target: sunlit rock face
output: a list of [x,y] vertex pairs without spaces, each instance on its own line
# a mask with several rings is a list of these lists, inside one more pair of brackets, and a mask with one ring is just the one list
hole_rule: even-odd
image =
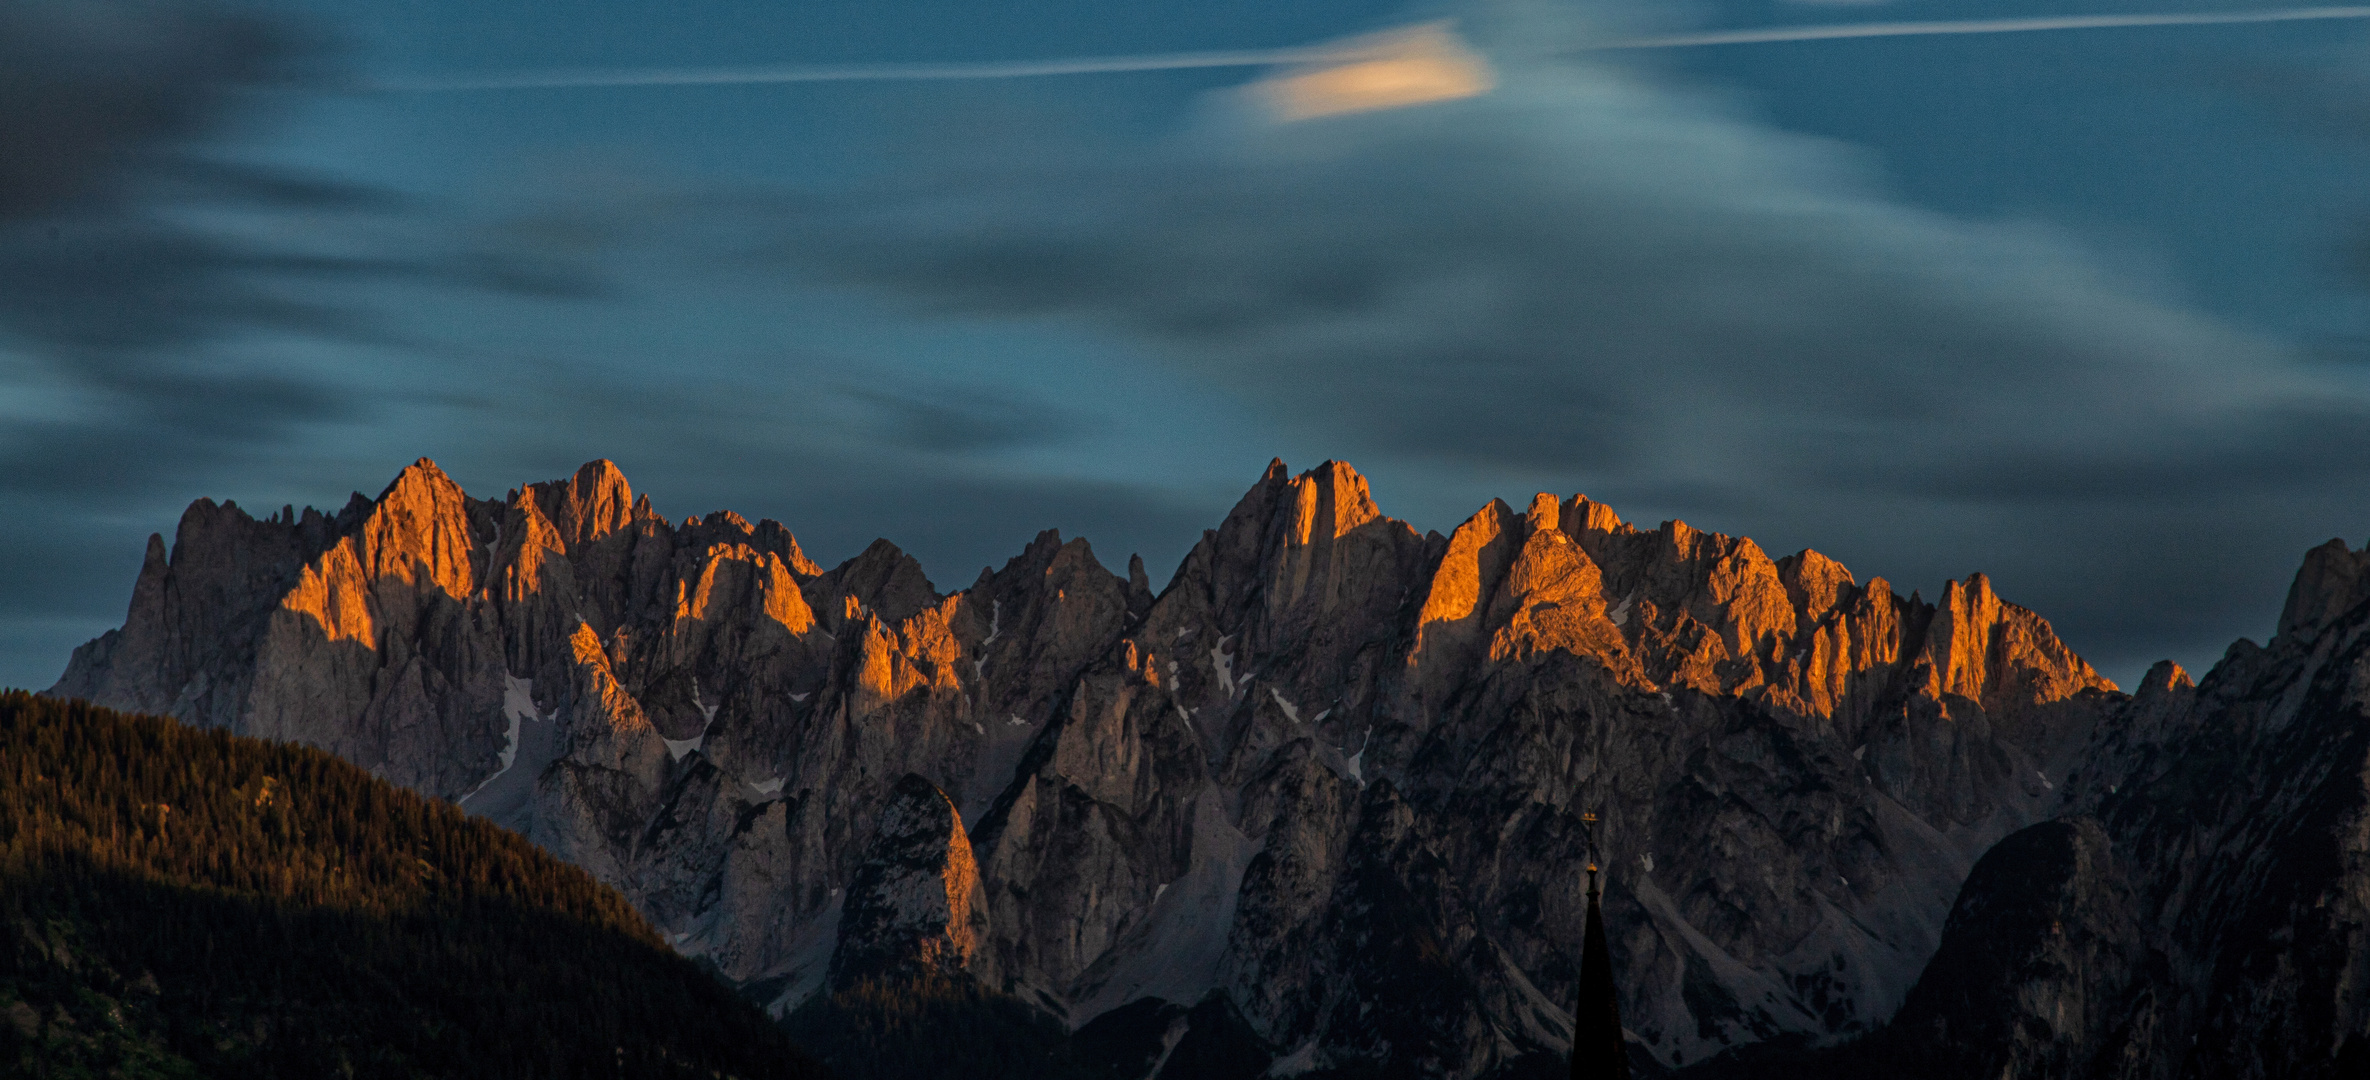
[[[1752,542],[1671,523],[1641,531],[1583,496],[1488,504],[1446,537],[1383,516],[1361,475],[1337,462],[1294,476],[1276,462],[1154,597],[1139,566],[1123,578],[1056,532],[951,595],[887,541],[826,572],[778,525],[721,513],[677,523],[659,518],[606,461],[492,501],[472,498],[423,460],[374,500],[258,521],[231,505],[193,504],[170,552],[153,542],[124,626],[79,650],[53,693],[323,746],[397,781],[488,815],[619,886],[684,949],[788,1008],[866,965],[958,971],[1080,1023],[1147,996],[1189,1007],[1216,999],[1291,1072],[1392,1061],[1438,1076],[1475,1076],[1568,1042],[1589,860],[1608,866],[1605,911],[1635,1053],[1675,1066],[1784,1034],[1825,1041],[1890,1018],[1935,948],[1969,867],[2002,836],[2062,813],[2094,811],[2105,787],[2185,722],[2170,687],[2127,698],[1979,575],[1924,603],[1810,551],[1773,560]],[[2363,577],[2331,558],[2331,583]]]

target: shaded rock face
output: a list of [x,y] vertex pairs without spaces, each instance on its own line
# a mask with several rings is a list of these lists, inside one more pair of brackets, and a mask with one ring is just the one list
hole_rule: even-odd
[[1150,998],[1223,1018],[1227,1055],[1263,1046],[1280,1074],[1387,1066],[1426,1075],[1477,1076],[1564,1051],[1578,972],[1587,863],[1608,866],[1604,912],[1634,1054],[1668,1067],[1780,1035],[1823,1040],[1867,1030],[1891,1017],[1937,945],[1966,871],[1995,840],[2056,814],[2097,809],[2073,773],[2120,776],[2183,722],[2176,688],[2126,698],[1978,574],[1926,604],[1810,551],[1773,560],[1752,543],[1672,523],[1640,531],[1584,496],[1489,504],[1446,537],[1383,516],[1356,471],[1335,462],[1296,476],[1276,462],[1155,597],[1139,563],[1123,578],[1054,532],[951,595],[887,541],[826,572],[778,525],[721,513],[676,524],[657,517],[606,461],[492,501],[472,498],[423,460],[374,500],[257,521],[231,505],[193,504],[170,553],[153,542],[124,627],[78,650],[54,693],[314,744],[508,825],[620,887],[676,944],[788,1008],[867,969],[955,969],[1078,1024]]
[[2135,948],[2141,934],[2106,832],[2094,819],[2076,818],[2033,825],[2001,841],[1977,863],[1953,908],[1941,947],[1883,1037],[1889,1050],[1913,1061],[1919,1076],[2082,1076],[2091,1051],[2129,1018],[2123,999],[2142,957]]
[[977,866],[958,811],[944,793],[920,775],[909,774],[897,783],[865,856],[850,883],[829,970],[833,989],[844,989],[866,979],[904,980],[919,977],[955,975],[966,971],[976,950]]
[[2241,639],[2193,689],[2179,669],[2159,664],[2136,697],[2134,731],[2102,731],[2096,760],[2119,764],[2094,810],[2125,888],[2099,891],[2076,912],[2087,924],[2118,927],[2119,961],[2066,969],[2035,992],[2094,1003],[2057,1029],[2067,1067],[2046,1074],[2128,1078],[2360,1076],[2370,1072],[2370,809],[2370,579],[2370,554],[2336,542],[2308,553],[2289,596],[2278,633],[2266,647]]
[[2060,818],[2011,834],[1982,858],[1960,892],[1939,948],[1896,1018],[1865,1041],[1809,1055],[1743,1054],[1705,1070],[1709,1076],[1853,1078],[1913,1075],[1984,1080],[2000,1076],[2172,1080],[2189,1077],[2356,1077],[2370,1071],[2370,812],[2370,554],[2335,542],[2306,554],[2275,637],[2265,647],[2241,639],[2200,683],[2166,661],[2093,733]]

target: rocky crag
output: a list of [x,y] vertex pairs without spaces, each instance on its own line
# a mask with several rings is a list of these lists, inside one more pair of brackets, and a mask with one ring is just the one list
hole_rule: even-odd
[[[1752,542],[1669,523],[1642,531],[1586,497],[1488,504],[1446,537],[1383,516],[1348,465],[1270,469],[1155,596],[1139,560],[1123,579],[1055,532],[951,595],[887,541],[826,572],[778,524],[719,513],[675,523],[657,516],[609,463],[480,501],[424,460],[334,515],[194,503],[169,552],[154,538],[124,626],[80,649],[53,693],[319,746],[506,825],[620,888],[683,950],[785,1011],[863,972],[957,972],[1080,1026],[1109,1015],[1161,1017],[1151,1076],[1225,1026],[1234,1059],[1253,1046],[1276,1076],[1390,1065],[1419,1075],[1478,1076],[1561,1053],[1569,1040],[1589,860],[1610,867],[1604,906],[1634,1057],[1642,1067],[1683,1067],[1753,1043],[1824,1044],[1877,1030],[1911,998],[1984,852],[2028,825],[2100,815],[2174,876],[2147,878],[2213,945],[2164,959],[2203,994],[2152,999],[2158,1033],[2226,1022],[2234,1039],[2316,1019],[2243,1018],[2209,998],[2219,978],[2283,979],[2275,918],[2251,953],[2213,935],[2265,905],[2322,919],[2339,1011],[2361,1009],[2361,846],[2313,865],[2351,884],[2352,909],[2266,893],[2252,834],[2202,841],[2177,793],[2201,738],[2288,745],[2273,714],[2352,693],[2335,641],[2360,635],[2330,583],[2290,607],[2320,637],[2231,660],[2198,690],[2167,675],[2127,697],[1977,574],[1924,602],[1809,550],[1773,560]],[[2305,664],[2341,689],[2261,706]],[[2260,828],[2333,813],[2300,788]],[[2317,564],[2329,581],[2369,581],[2343,546]],[[2266,780],[2304,784],[2265,757]]]
[[2140,1080],[2187,1078],[2352,1077],[2370,1074],[2370,626],[2370,554],[2334,541],[2307,554],[2270,643],[2239,640],[2201,683],[2167,662],[2148,673],[2120,724],[2104,727],[2076,784],[2092,792],[2087,812],[2033,826],[2004,839],[1978,865],[1956,901],[1940,950],[1894,1020],[1870,1037],[1843,1047],[1797,1055],[1737,1055],[1714,1070],[1758,1077],[2089,1077]]

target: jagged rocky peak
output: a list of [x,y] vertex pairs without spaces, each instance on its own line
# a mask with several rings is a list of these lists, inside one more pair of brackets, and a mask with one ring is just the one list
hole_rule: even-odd
[[1640,679],[1620,630],[1608,616],[1601,571],[1578,544],[1558,527],[1559,505],[1551,494],[1536,497],[1524,521],[1529,533],[1513,560],[1483,622],[1493,630],[1487,655],[1492,662],[1525,658],[1544,651],[1560,651],[1593,657],[1634,683]]
[[[516,488],[501,502],[472,499],[434,462],[424,458],[403,469],[374,500],[357,493],[337,515],[290,511],[259,522],[234,505],[199,499],[184,514],[169,556],[155,537],[123,627],[81,649],[54,692],[269,736],[311,741],[433,793],[457,796],[501,750],[512,679],[542,686],[546,709],[577,659],[568,639],[586,625],[614,657],[618,679],[637,690],[687,666],[713,705],[724,672],[811,666],[828,646],[808,639],[815,620],[802,586],[821,574],[782,525],[721,512],[674,527],[656,515],[611,461],[589,462],[568,479]],[[897,596],[920,573],[914,568],[883,579]]]
[[[1895,597],[1880,578],[1863,587],[1838,563],[1810,550],[1774,562],[1748,539],[1700,531],[1676,520],[1642,532],[1587,496],[1535,495],[1525,513],[1494,500],[1446,537],[1421,542],[1405,524],[1380,516],[1361,475],[1334,461],[1294,477],[1278,460],[1187,561],[1182,578],[1206,577],[1216,620],[1251,654],[1289,652],[1344,623],[1393,621],[1400,605],[1415,596],[1419,662],[1455,669],[1497,646],[1535,655],[1539,640],[1553,640],[1658,687],[1677,685],[1709,693],[1740,693],[1771,685],[1814,713],[1832,712],[1850,674],[1904,659],[1903,629],[1922,629],[1930,609]],[[2024,631],[2023,609],[1995,603],[1987,584],[1970,581],[1967,590],[1946,591],[1956,627],[1971,618],[2011,622],[2012,651],[2047,653],[2043,666],[2081,686],[2094,685],[2095,674],[2071,668],[2070,653]],[[1542,639],[1529,630],[1499,637],[1517,613],[1564,612],[1557,620],[1592,621],[1575,609],[1600,609],[1619,635],[1568,625]],[[1954,692],[1981,690],[1992,672],[1951,666],[1941,655]],[[1519,560],[1525,573],[1508,583]]]
[[2133,691],[2135,700],[2145,703],[2160,697],[2192,690],[2195,684],[2188,672],[2179,664],[2168,659],[2159,661],[2150,667]]
[[1267,600],[1271,616],[1304,611],[1315,618],[1360,612],[1343,610],[1343,604],[1361,598],[1358,582],[1368,571],[1393,569],[1385,563],[1413,538],[1412,528],[1384,518],[1371,498],[1366,479],[1344,462],[1329,461],[1287,482],[1279,494],[1279,513],[1267,570],[1271,588]]
[[[1393,632],[1407,590],[1423,558],[1424,542],[1406,523],[1382,516],[1371,498],[1366,480],[1346,463],[1329,461],[1295,478],[1279,459],[1238,503],[1218,529],[1206,534],[1181,566],[1164,595],[1191,595],[1193,603],[1170,605],[1170,633],[1205,633],[1198,650],[1219,649],[1222,656],[1261,657],[1260,668],[1333,685],[1354,678],[1353,670]],[[1235,671],[1251,671],[1249,662],[1235,662]],[[1163,652],[1176,642],[1157,642]]]
[[1845,566],[1811,549],[1773,561],[1750,539],[1701,531],[1676,520],[1642,532],[1582,494],[1566,500],[1541,492],[1523,514],[1493,499],[1444,541],[1421,589],[1411,681],[1421,702],[1425,683],[1454,679],[1479,656],[1494,661],[1560,652],[1587,657],[1633,687],[1754,695],[1776,709],[1826,717],[1908,688],[1893,683],[1916,672],[1918,693],[1963,697],[2008,712],[2114,686],[2062,643],[2040,615],[2000,599],[1982,574],[1946,584],[1940,605],[1898,597],[1881,577],[1860,585]]
[[[2056,755],[2124,705],[2038,619],[1971,577],[1930,606],[1809,550],[1774,561],[1753,542],[1671,522],[1643,531],[1584,495],[1489,503],[1445,537],[1382,515],[1362,475],[1336,461],[1296,475],[1276,461],[1154,594],[1140,559],[1113,575],[1085,542],[1050,529],[960,591],[941,594],[914,559],[885,539],[825,570],[778,524],[721,512],[669,522],[606,461],[481,502],[423,461],[376,499],[258,522],[229,505],[193,504],[171,552],[154,543],[124,627],[79,650],[58,692],[314,744],[507,825],[618,886],[682,948],[786,1009],[861,974],[956,970],[1079,1022],[1146,998],[1219,1012],[1257,1052],[1315,1067],[1377,1068],[1399,1043],[1381,1025],[1420,1015],[1426,1059],[1467,1072],[1562,1048],[1583,910],[1576,884],[1591,859],[1612,865],[1603,911],[1639,1053],[1673,1066],[1777,1034],[1823,1039],[1865,1030],[1891,1013],[1938,939],[1960,878],[1985,846],[2075,798]],[[1413,974],[1393,959],[1402,948],[1455,958]]]
[[550,523],[568,546],[583,545],[628,527],[639,512],[648,512],[647,499],[637,501],[623,472],[609,459],[599,459],[582,465],[570,479],[530,485],[523,493],[525,502]]
[[2350,549],[2344,540],[2335,538],[2308,551],[2288,593],[2277,627],[2277,636],[2298,638],[2308,643],[2325,627],[2370,597],[2370,545],[2359,551]]
[[423,458],[403,470],[375,501],[356,529],[305,562],[291,591],[278,603],[281,611],[310,619],[330,642],[349,641],[375,646],[380,638],[377,619],[413,620],[438,599],[452,602],[475,594],[483,567],[470,527],[470,499],[433,461]]
[[815,587],[824,594],[841,599],[841,604],[824,606],[843,617],[849,617],[848,599],[887,622],[896,623],[938,603],[941,597],[917,561],[886,539],[877,539],[856,557],[822,575]]
[[862,861],[852,877],[830,964],[830,984],[841,989],[869,979],[902,979],[922,975],[955,975],[967,971],[976,950],[979,874],[960,813],[943,791],[920,775],[908,774],[897,782]]
[[416,580],[423,577],[455,598],[474,592],[477,568],[470,531],[470,499],[435,463],[423,457],[402,471],[373,503],[359,535],[345,541],[356,563],[353,569],[366,578],[399,577]]
[[687,519],[681,531],[688,547],[702,547],[720,544],[745,547],[774,555],[802,582],[820,576],[822,571],[804,552],[793,535],[780,523],[767,518],[753,525],[736,512],[725,510]]
[[1988,710],[2013,709],[2018,702],[2055,702],[2087,689],[2112,690],[2117,688],[2066,647],[2038,614],[1999,599],[1986,576],[1976,572],[1963,582],[1949,581],[1928,625],[1925,648],[1918,659],[1931,671],[1928,691],[1938,696],[1949,694],[1983,702]]

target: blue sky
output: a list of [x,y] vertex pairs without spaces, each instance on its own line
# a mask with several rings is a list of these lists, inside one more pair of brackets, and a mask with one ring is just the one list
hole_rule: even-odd
[[[1608,37],[1703,28],[2248,7],[2240,4],[1004,3],[283,2],[260,7],[111,7],[103,28],[20,6],[21,66],[0,143],[44,150],[1,178],[0,314],[0,553],[0,683],[47,686],[72,646],[119,620],[144,543],[196,496],[332,507],[426,454],[484,497],[609,456],[672,517],[722,508],[782,519],[827,565],[885,534],[955,589],[1046,526],[1089,537],[1114,568],[1141,551],[1158,581],[1276,455],[1300,469],[1337,456],[1366,470],[1386,511],[1444,532],[1488,498],[1587,491],[1646,527],[1668,516],[1757,538],[1775,555],[1811,545],[1906,592],[1982,569],[2118,680],[2167,655],[2201,671],[2234,636],[2266,634],[2303,548],[2370,533],[2370,400],[2362,349],[2367,23],[2333,22],[1805,42],[1605,54],[1573,50]],[[374,81],[551,69],[996,60],[1295,46],[1444,17],[1498,72],[1488,95],[1283,125],[1244,109],[1249,69],[977,81],[379,93]]]

